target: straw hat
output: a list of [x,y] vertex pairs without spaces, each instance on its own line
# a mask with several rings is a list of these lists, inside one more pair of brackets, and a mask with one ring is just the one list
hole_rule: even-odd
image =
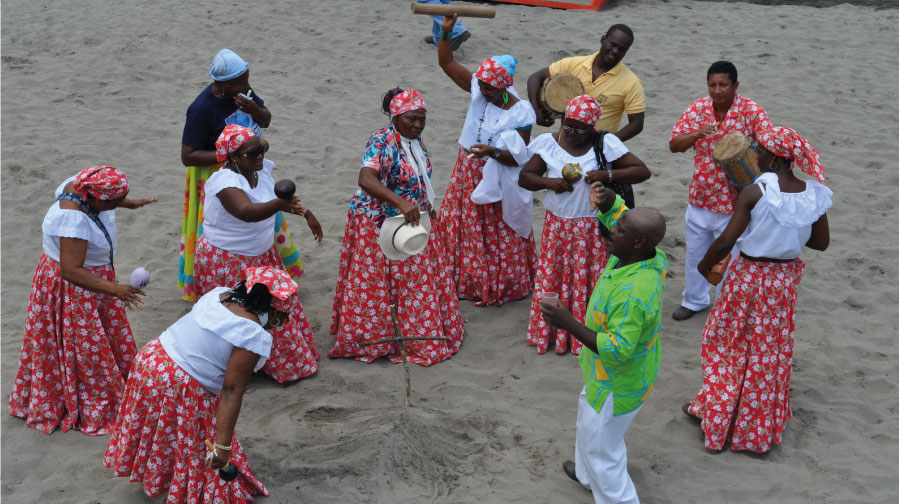
[[419,225],[414,227],[405,224],[405,220],[403,215],[396,216],[387,218],[383,224],[380,231],[379,242],[382,252],[390,260],[403,260],[424,250],[427,245],[431,226],[428,216],[423,213],[420,218]]

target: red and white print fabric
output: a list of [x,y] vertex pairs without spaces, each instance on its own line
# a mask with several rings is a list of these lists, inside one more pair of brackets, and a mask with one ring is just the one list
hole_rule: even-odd
[[533,289],[536,270],[536,256],[533,236],[524,239],[502,220],[502,202],[480,205],[471,200],[472,193],[482,179],[482,170],[487,159],[469,158],[467,153],[461,148],[440,209],[440,220],[444,227],[446,244],[446,260],[458,298],[473,300],[477,306],[492,305],[501,305],[506,302],[527,297]]
[[395,117],[404,113],[416,110],[427,110],[426,104],[421,94],[413,88],[409,88],[394,96],[391,100],[389,106],[391,117]]
[[349,214],[342,243],[337,281],[329,332],[338,338],[328,357],[353,357],[359,361],[370,362],[380,357],[388,357],[393,363],[401,360],[400,350],[394,342],[365,346],[358,344],[395,337],[390,305],[396,303],[400,328],[403,337],[436,337],[444,340],[420,340],[406,341],[404,345],[408,360],[421,365],[431,365],[445,360],[458,351],[462,343],[464,327],[458,303],[444,261],[442,222],[435,218],[431,220],[430,238],[424,251],[401,261],[388,260],[381,251],[378,240],[379,226],[365,215]]
[[570,346],[572,354],[579,355],[582,344],[565,331],[553,329],[543,319],[539,306],[543,293],[557,293],[561,304],[569,310],[578,321],[584,322],[588,302],[595,286],[609,259],[607,240],[600,234],[599,221],[595,218],[583,218],[567,219],[558,217],[547,210],[545,217],[539,260],[526,342],[537,347],[538,354],[545,354],[550,345],[554,345],[556,354],[564,354]]
[[148,343],[137,356],[127,383],[117,424],[108,443],[103,463],[120,477],[129,477],[130,482],[142,482],[144,491],[150,498],[157,498],[168,491],[167,504],[188,504],[218,503],[241,504],[254,502],[253,494],[269,495],[267,489],[252,473],[236,432],[232,438],[230,460],[239,469],[239,476],[231,482],[223,481],[216,471],[205,466],[206,449],[204,441],[215,439],[218,396],[209,392],[170,358],[157,338]]
[[[262,370],[280,383],[294,381],[317,373],[319,353],[310,325],[297,295],[294,293],[295,303],[291,311],[290,319],[280,326],[270,330],[273,340],[271,353]],[[248,268],[255,267],[284,268],[283,262],[274,245],[268,252],[259,256],[246,256],[229,252],[211,245],[204,236],[197,243],[194,267],[194,289],[199,297],[220,286],[232,287],[244,279],[242,272]]]
[[224,129],[216,141],[215,145],[216,149],[216,158],[219,163],[227,160],[230,153],[237,151],[246,141],[256,136],[255,132],[251,129],[238,125],[227,125]]
[[505,89],[513,86],[513,76],[505,68],[492,58],[487,58],[481,62],[477,70],[474,75],[476,79],[483,81],[497,89]]
[[596,98],[590,95],[582,94],[571,99],[567,103],[565,113],[565,118],[573,119],[589,125],[595,125],[602,113],[602,108]]
[[820,161],[819,152],[807,140],[794,130],[784,127],[775,127],[762,132],[759,137],[759,143],[775,155],[791,160],[804,172],[817,178],[820,183],[825,183],[824,168]]
[[[712,135],[698,140],[694,143],[694,171],[692,181],[689,187],[689,204],[712,212],[731,215],[737,195],[737,189],[730,181],[725,171],[713,161],[712,154],[718,142],[727,135],[733,133],[740,133],[755,142],[761,132],[772,127],[767,114],[764,109],[753,101],[737,94],[728,112]],[[670,138],[699,131],[704,126],[717,123],[713,103],[709,96],[692,102],[678,120],[673,129]]]
[[703,386],[690,405],[690,411],[702,419],[701,427],[705,435],[705,448],[720,451],[728,441],[733,451],[768,452],[774,444],[780,444],[786,423],[791,419],[790,386],[794,340],[797,288],[805,268],[801,260],[784,263],[756,262],[738,257],[731,266],[720,294],[704,327],[701,354]]
[[[131,364],[137,351],[122,301],[111,295],[93,293],[63,279],[58,263],[44,254],[40,259],[33,280],[18,371],[9,400],[10,414],[25,419],[27,425],[48,434],[59,428],[66,432],[73,428],[89,435],[105,435],[111,432]],[[109,264],[87,268],[92,274],[115,283],[115,272]]]
[[271,302],[273,308],[288,313],[292,311],[298,301],[298,286],[293,280],[288,272],[283,269],[283,260],[281,266],[267,267],[252,267],[244,269],[241,273],[246,282],[245,286],[248,291],[252,289],[253,285],[260,283],[266,286],[273,298]]
[[114,167],[102,165],[98,166],[93,166],[83,170],[77,174],[73,182],[73,186],[76,191],[80,193],[86,193],[95,198],[102,200],[111,200],[120,198],[126,196],[129,190],[129,183],[125,173]]

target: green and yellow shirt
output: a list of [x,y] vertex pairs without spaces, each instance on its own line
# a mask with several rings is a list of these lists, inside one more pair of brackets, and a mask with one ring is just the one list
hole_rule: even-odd
[[[586,399],[598,413],[609,393],[613,393],[614,415],[626,414],[639,408],[650,394],[657,376],[661,355],[660,333],[667,261],[666,254],[657,248],[655,258],[618,268],[619,258],[612,256],[595,287],[587,307],[585,326],[597,332],[597,354],[583,346],[579,359],[586,390]],[[610,211],[596,214],[607,228],[612,228],[627,209],[622,198],[618,195]]]

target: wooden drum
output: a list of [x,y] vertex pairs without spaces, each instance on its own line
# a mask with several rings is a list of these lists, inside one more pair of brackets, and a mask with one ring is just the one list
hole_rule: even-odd
[[554,118],[562,118],[569,100],[584,93],[584,87],[582,82],[575,76],[569,73],[560,72],[545,80],[539,94],[539,98],[546,111]]
[[736,187],[741,188],[754,182],[759,175],[759,170],[757,162],[757,152],[747,137],[739,133],[731,133],[718,142],[712,154],[713,159],[728,175]]

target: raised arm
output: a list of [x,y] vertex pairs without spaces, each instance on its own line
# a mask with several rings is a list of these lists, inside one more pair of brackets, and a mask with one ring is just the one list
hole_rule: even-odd
[[[443,70],[459,87],[467,92],[471,92],[471,86],[472,72],[453,59],[453,50],[451,44],[451,40],[441,39],[438,44],[438,63]],[[443,32],[451,34],[457,17],[455,13],[451,16],[444,16],[442,28]]]

